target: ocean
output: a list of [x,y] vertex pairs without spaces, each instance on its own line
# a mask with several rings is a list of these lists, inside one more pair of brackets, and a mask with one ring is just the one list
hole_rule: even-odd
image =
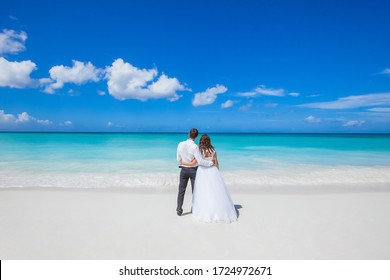
[[[0,136],[0,188],[25,187],[97,188],[123,187],[134,188],[157,188],[164,189],[177,187],[179,170],[176,160],[176,145],[187,138],[186,133],[29,133],[14,133],[2,132]],[[374,134],[210,134],[212,143],[217,150],[221,172],[228,186],[240,188],[245,186],[260,187],[297,186],[342,185],[351,187],[362,184],[379,185],[390,188],[390,134]]]

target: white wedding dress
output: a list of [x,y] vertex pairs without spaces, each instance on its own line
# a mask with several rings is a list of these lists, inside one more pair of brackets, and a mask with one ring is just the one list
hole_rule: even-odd
[[[199,166],[197,170],[193,196],[192,215],[196,220],[204,222],[214,222],[229,223],[237,220],[237,213],[224,181],[217,167],[213,166],[209,167]],[[211,156],[203,159],[209,160],[213,160],[214,153]]]

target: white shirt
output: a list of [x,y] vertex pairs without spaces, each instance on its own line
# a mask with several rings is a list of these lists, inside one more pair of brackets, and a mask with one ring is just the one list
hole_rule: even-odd
[[206,166],[211,166],[214,164],[213,161],[203,159],[199,151],[198,147],[193,140],[189,139],[185,140],[187,141],[183,141],[178,144],[177,151],[177,160],[180,166],[186,167],[190,167],[192,166],[180,165],[180,161],[189,162],[191,162],[194,158],[197,160],[197,164],[199,165]]

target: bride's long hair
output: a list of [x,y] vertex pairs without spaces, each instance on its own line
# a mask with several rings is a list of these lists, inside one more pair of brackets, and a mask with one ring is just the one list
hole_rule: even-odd
[[210,137],[206,134],[205,134],[201,136],[199,143],[199,149],[202,155],[205,156],[206,156],[207,153],[211,154],[211,153],[215,152],[215,148],[211,145],[211,141]]

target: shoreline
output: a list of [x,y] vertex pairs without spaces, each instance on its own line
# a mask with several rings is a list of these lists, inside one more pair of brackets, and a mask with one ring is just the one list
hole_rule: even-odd
[[[264,185],[260,186],[256,185],[226,185],[231,194],[246,194],[269,195],[310,195],[355,194],[386,193],[390,193],[390,185],[386,182],[381,183],[367,183],[333,184],[303,185],[281,184],[277,185],[273,184]],[[130,194],[160,194],[173,195],[177,194],[177,186],[152,186],[136,185],[129,187],[106,186],[102,187],[53,187],[49,186],[39,187],[26,187],[22,186],[0,187],[0,193],[3,191],[30,192],[40,191],[81,192],[117,193]],[[187,191],[190,191],[191,187],[189,182],[187,187]]]
[[[238,170],[221,169],[221,174],[228,187],[235,189],[251,189],[258,190],[274,188],[276,191],[280,186],[283,191],[290,189],[297,190],[326,190],[354,191],[354,188],[361,190],[366,189],[370,191],[390,189],[390,166],[335,166],[299,165],[292,165],[278,168]],[[44,171],[25,169],[27,170],[0,170],[0,188],[10,188],[15,187],[20,188],[53,187],[64,188],[64,186],[71,186],[75,188],[150,188],[177,189],[179,172],[166,172],[162,171],[150,172],[140,171],[112,172],[107,170],[99,172],[80,172],[48,170]]]
[[390,221],[387,214],[390,210],[390,192],[301,193],[297,192],[287,193],[282,191],[278,193],[250,192],[235,190],[231,191],[232,198],[239,212],[239,221],[231,224],[206,224],[195,221],[190,215],[191,195],[188,186],[184,204],[184,216],[178,217],[175,212],[176,194],[175,190],[163,191],[138,190],[120,188],[88,189],[64,188],[16,188],[0,189],[0,259],[168,259],[390,259]]

